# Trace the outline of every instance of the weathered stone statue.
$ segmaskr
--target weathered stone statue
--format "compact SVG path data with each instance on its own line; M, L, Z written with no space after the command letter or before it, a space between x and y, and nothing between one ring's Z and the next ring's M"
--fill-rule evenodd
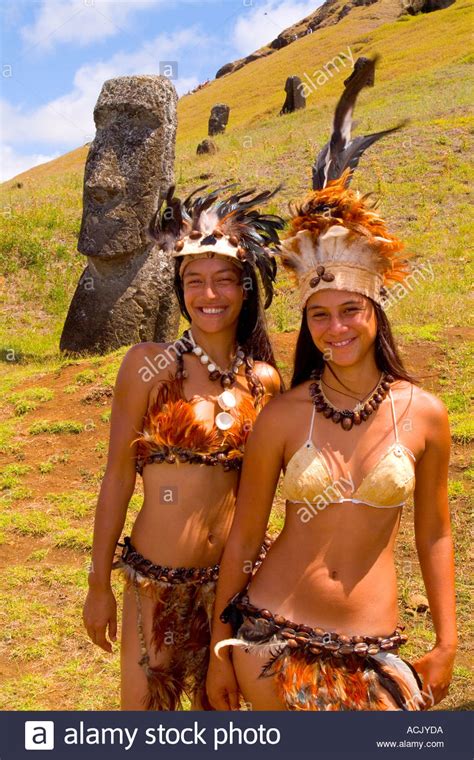
M199 143L197 147L196 153L199 155L206 154L215 154L218 149L214 141L206 138Z
M291 76L287 78L285 85L286 98L279 115L282 115L287 113L291 113L306 106L306 99L301 86L301 79L297 76Z
M212 107L208 125L208 135L211 136L218 134L223 133L228 122L230 110L229 106L222 104L217 104Z
M81 277L69 309L60 341L60 350L83 353L105 353L121 346L149 340L160 341L174 339L178 327L179 315L173 292L173 269L170 257L162 252L147 238L146 231L153 213L172 182L177 121L176 114L177 95L172 83L164 76L121 76L105 82L94 110L96 136L90 147L85 167L83 198L83 214L77 250L88 257L88 263Z

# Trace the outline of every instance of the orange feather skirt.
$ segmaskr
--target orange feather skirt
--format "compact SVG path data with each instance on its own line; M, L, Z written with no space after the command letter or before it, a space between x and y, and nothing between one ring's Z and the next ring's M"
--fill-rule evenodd
M399 627L390 639L383 639L382 647L369 643L373 637L350 637L327 632L301 624L296 624L266 610L261 610L249 603L245 590L234 597L221 615L222 620L231 624L235 637L219 643L218 648L229 645L244 647L247 652L266 657L258 678L273 677L276 694L289 711L335 711L358 710L368 711L409 710L414 711L422 709L423 699L419 677L411 664L392 651L383 651L384 646L397 650L397 640L406 640ZM367 651L379 650L370 655Z

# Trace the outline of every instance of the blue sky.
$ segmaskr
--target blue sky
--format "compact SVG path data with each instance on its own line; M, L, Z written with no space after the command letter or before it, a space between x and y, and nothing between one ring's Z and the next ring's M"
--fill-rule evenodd
M143 73L158 74L160 61L177 61L177 77L174 83L180 96L200 83L213 77L220 66L253 51L276 37L281 30L307 15L322 3L317 0L3 0L0 6L2 31L0 180L8 179L26 169L65 153L93 139L94 127L92 112L103 82L110 77Z

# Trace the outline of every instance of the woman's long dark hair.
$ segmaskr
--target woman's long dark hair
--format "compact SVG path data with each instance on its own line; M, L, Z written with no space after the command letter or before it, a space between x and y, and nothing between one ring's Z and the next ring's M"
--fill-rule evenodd
M247 262L243 262L242 280L246 296L243 303L238 322L236 338L238 343L256 360L266 362L272 366L279 372L269 338L265 316L262 304L257 276L252 266ZM174 287L181 312L186 319L191 320L186 308L184 297L183 283L179 272L181 259L176 258L175 265Z
M411 383L417 383L416 379L406 370L397 348L388 319L382 307L371 299L370 300L374 308L377 321L377 330L375 342L375 361L379 370L390 374L396 379L405 380ZM294 369L291 384L292 388L310 379L311 370L317 369L322 371L325 363L324 356L314 344L307 322L306 312L304 309L295 351Z

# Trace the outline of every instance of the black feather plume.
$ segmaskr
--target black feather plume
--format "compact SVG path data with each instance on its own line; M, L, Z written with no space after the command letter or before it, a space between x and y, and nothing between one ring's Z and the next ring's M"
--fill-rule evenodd
M363 88L374 84L375 65L378 57L371 59L360 59L360 65L355 67L353 74L347 79L345 88L335 110L332 134L328 143L321 149L312 168L313 190L322 190L328 182L339 178L347 167L352 170L356 168L363 153L372 144L384 136L398 130L405 125L406 120L392 128L365 136L351 138L352 123L352 115L358 95ZM352 178L350 173L346 181L346 187Z
M174 195L175 186L173 184L168 191L165 200L165 206L162 212L163 201L153 216L149 225L148 232L148 237L159 244L162 249L168 251L173 247L174 243L182 228L183 222L181 203Z
M213 234L215 230L228 237L232 236L236 238L240 249L239 260L248 262L260 275L265 297L264 307L268 308L273 298L273 285L276 275L276 261L270 249L278 244L279 240L277 231L283 229L285 222L280 216L260 213L257 206L267 202L281 189L281 185L272 190L268 190L255 194L255 188L242 190L222 198L223 194L237 187L235 183L200 194L201 192L208 189L208 184L195 189L183 202L174 196L174 186L169 189L164 208L158 208L149 225L149 237L167 251L171 251L178 239L186 237L194 229L202 232L201 244L210 248L218 241Z

